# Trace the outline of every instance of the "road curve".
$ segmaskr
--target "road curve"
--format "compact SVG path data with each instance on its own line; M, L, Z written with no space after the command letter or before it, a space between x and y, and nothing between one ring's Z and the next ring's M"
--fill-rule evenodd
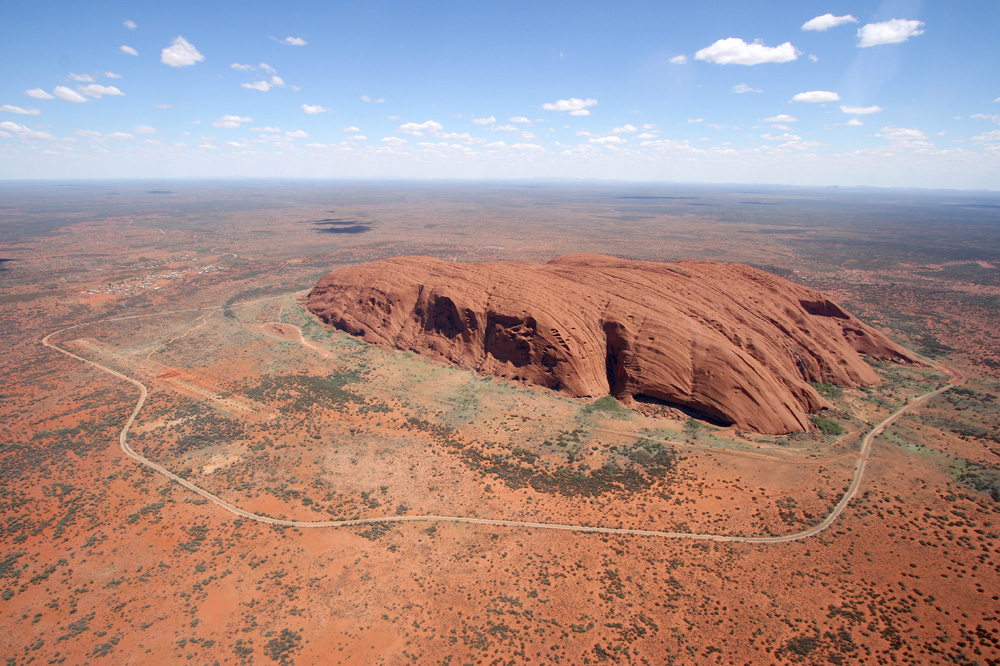
M41 341L44 346L109 374L133 385L139 390L139 399L119 434L120 446L124 453L138 462L237 516L261 523L284 527L305 528L331 528L377 524L417 522L443 522L519 528L555 530L614 535L768 544L790 542L817 535L832 526L858 492L875 437L898 418L943 392L965 383L965 377L942 366L937 366L952 376L946 385L915 398L872 428L863 439L852 481L842 497L823 521L802 531L787 535L751 537L732 535L676 532L541 522L435 515L410 515L324 521L299 521L274 518L253 513L230 503L176 474L132 449L127 440L127 434L147 399L148 389L143 383L122 373L76 354L53 343L51 339L58 334L86 325L109 321L117 321L158 316L166 313L155 313L111 318L72 325L47 334ZM170 314L218 309L220 305L170 312ZM265 298L245 303L269 300Z

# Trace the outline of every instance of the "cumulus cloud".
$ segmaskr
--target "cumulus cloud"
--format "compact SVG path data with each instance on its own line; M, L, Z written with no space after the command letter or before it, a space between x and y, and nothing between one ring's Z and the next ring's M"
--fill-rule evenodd
M24 94L35 99L53 99L53 95L40 88L33 89L24 90Z
M125 20L123 24L124 26L130 30L134 30L137 28L137 24L134 21L130 20Z
M31 129L25 125L9 121L0 122L0 135L8 136L16 135L22 138L33 139L49 139L54 138L48 133L43 131Z
M94 82L95 80L93 76L89 74L79 74L71 73L67 76L72 80L78 82Z
M442 130L442 125L433 120L429 120L422 123L409 122L401 125L397 128L399 132L416 136L423 136L427 133L433 134Z
M88 101L85 97L79 93L65 86L57 86L53 91L55 96L65 101L75 103L82 103Z
M288 36L280 41L280 43L288 45L297 46L303 46L307 44L306 40L300 37Z
M777 123L796 122L797 118L787 114L780 114L764 119L764 122Z
M212 123L215 127L231 129L240 127L242 123L248 122L252 122L252 118L233 115L226 115Z
M701 60L723 65L728 64L753 65L768 63L783 63L796 60L800 52L789 42L773 47L768 47L759 42L749 44L738 38L719 39L711 45L696 52L695 58Z
M161 58L161 63L174 67L178 67L191 66L198 62L204 61L205 57L189 42L180 35L172 41L171 46L162 49Z
M612 134L633 133L639 130L638 128L630 124L625 125L620 127L616 127L611 130Z
M881 129L875 136L885 139L898 147L929 147L933 145L926 141L927 138L924 132L917 129L907 128L900 128L893 126L888 126Z
M246 83L242 83L241 86L242 87L249 89L257 90L262 92L266 92L271 88L271 84L266 81L256 81L258 82Z
M288 131L285 133L286 137L291 139L300 138L306 138L310 136L304 130L297 130L295 131Z
M688 60L687 55L681 54L668 59L670 63L679 65L686 64Z
M360 131L360 129L356 126L348 126L342 128L342 131L356 133Z
M604 145L614 145L621 144L626 142L626 140L619 136L608 136L604 137L596 137L588 139L592 143Z
M761 93L763 90L754 88L744 83L741 83L732 87L732 92L739 94L752 93Z
M126 54L134 56L139 56L138 51L134 48L130 46L126 45L121 45L119 48L120 52Z
M113 72L107 71L109 72L104 72L104 75L109 78L116 79L121 79L122 75Z
M823 31L849 23L856 23L859 21L850 14L842 16L836 16L829 13L811 19L804 24L801 29L809 31Z
M838 93L829 91L810 91L797 94L790 101L796 102L819 103L837 101L841 99Z
M366 94L365 95L361 95L360 99L365 102L378 103L384 103L386 99L382 98L374 99Z
M972 140L981 143L993 143L1000 142L1000 130L992 130L972 137Z
M388 145L393 146L399 146L409 143L406 139L398 137L392 136L387 137L383 137L380 141Z
M704 122L704 118L691 118L693 119L688 119L687 122L691 124L695 124Z
M301 106L303 110L306 114L315 114L328 113L332 112L332 109L326 108L320 105L316 105L302 104Z
M143 135L156 134L157 130L151 126L145 125L139 125L135 127L134 132L137 134Z
M878 105L874 105L866 107L853 106L845 105L841 105L840 109L844 113L848 114L865 115L882 112L882 108Z
M847 122L845 126L856 127L863 126L863 122L859 119L855 118L853 118Z
M496 123L496 117L492 116L485 118L476 118L472 120L473 123L479 125L490 125Z
M509 118L509 122L516 123L526 123L530 124L532 122L527 117L519 116Z
M862 48L879 45L905 42L911 37L920 35L924 33L923 27L924 23L917 20L893 19L885 22L866 24L857 33L859 39L858 46Z
M1000 124L1000 114L990 114L976 113L970 115L970 119L982 120L986 120L992 122L996 124Z
M0 111L24 115L40 115L41 111L34 108L26 108L14 105L5 104L5 105L0 106Z
M598 103L596 99L587 99L572 98L564 100L559 100L553 103L545 103L541 106L544 110L555 111L568 111L571 115L582 116L590 114L589 107L596 105Z
M100 98L106 95L109 96L123 96L124 94L121 90L114 86L106 86L94 83L83 86L78 86L77 90L81 93L89 97Z

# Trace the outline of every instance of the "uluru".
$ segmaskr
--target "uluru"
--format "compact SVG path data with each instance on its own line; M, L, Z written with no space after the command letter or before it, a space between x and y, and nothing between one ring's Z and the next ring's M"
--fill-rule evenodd
M307 297L307 308L325 323L374 344L406 350L477 372L545 387L579 398L612 395L626 403L649 399L673 405L718 423L767 434L782 434L809 429L809 415L829 406L809 382L854 386L879 384L880 378L864 357L915 363L913 356L818 292L750 266L699 260L666 263L626 260L604 255L582 254L561 257L545 263L505 262L457 263L426 257L398 257L336 270L322 277Z

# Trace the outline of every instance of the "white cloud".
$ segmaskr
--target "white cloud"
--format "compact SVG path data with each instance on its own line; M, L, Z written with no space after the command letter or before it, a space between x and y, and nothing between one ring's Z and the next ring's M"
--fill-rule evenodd
M801 137L797 135L788 133L787 132L784 134L775 136L770 134L764 134L760 137L766 140L779 141L800 141Z
M713 44L696 52L695 58L701 60L723 65L728 64L753 65L768 63L783 63L796 60L800 52L788 41L776 47L768 47L759 42L748 44L739 38L719 39Z
M280 43L288 45L297 46L303 46L307 44L306 40L300 37L295 37L289 36L279 41Z
M399 132L416 136L424 136L426 132L432 134L438 132L442 129L442 125L433 120L429 120L422 123L409 122L401 125L397 128Z
M275 75L276 71L273 67L266 63L261 62L263 63L260 63L260 69L264 70L264 71Z
M36 88L34 89L29 89L24 91L24 94L35 99L53 99L54 96L40 88Z
M354 126L347 126L349 127L344 127L343 126L342 131L355 133L360 131L358 127Z
M101 133L95 130L74 130L72 133L78 136L81 136L87 138L97 138L102 136Z
M122 75L113 72L107 71L109 72L104 72L104 75L109 78L116 79L121 79Z
M864 123L859 119L855 118L853 118L847 122L846 126L856 127L863 126Z
M836 101L841 99L838 93L829 91L810 91L797 94L790 101L797 102L820 103Z
M125 20L123 24L124 26L130 30L134 30L137 28L137 24L134 21L130 20Z
M804 24L801 29L809 31L825 31L831 28L850 23L856 23L859 21L850 14L842 16L836 16L829 13L811 19Z
M995 124L1000 124L1000 114L990 114L976 113L970 115L970 119L982 120L986 120L994 123Z
M107 135L108 138L116 140L125 140L134 139L134 136L131 134L123 132L112 132Z
M253 118L234 115L226 115L212 123L215 127L231 129L240 127L242 123L251 122Z
M681 54L668 59L670 63L679 65L686 64L688 60L687 55Z
M368 139L365 135L359 135L361 134L357 135L356 135L349 137L349 140L358 141L363 141Z
M992 130L971 138L974 141L985 143L993 143L1000 142L1000 130Z
M126 45L121 45L119 48L120 52L126 54L134 56L139 56L138 51L134 48L130 46Z
M242 87L249 89L257 90L262 92L266 92L271 88L271 84L266 81L256 81L258 82L246 83L242 83L241 86Z
M260 128L255 127L250 129L262 132L268 132L272 133L282 131L277 127L266 126L264 127L258 127Z
M644 132L641 134L637 135L636 139L644 140L648 140L655 139L657 135L648 132Z
M612 134L633 133L639 130L638 128L630 124L625 125L620 127L616 127L611 130Z
M189 42L180 35L172 41L171 46L162 49L161 58L161 62L169 66L177 67L191 66L198 62L204 61L205 57Z
M363 95L359 98L364 102L379 103L384 103L386 99L382 98L374 99L368 95Z
M605 137L596 137L588 139L591 143L606 145L615 145L619 144L626 143L626 140L621 137L617 136L607 136Z
M78 82L94 82L95 80L93 76L88 74L79 74L71 73L67 76L72 80Z
M763 90L754 88L744 83L741 83L732 87L732 92L739 94L752 93L761 93Z
M77 90L87 96L96 98L100 98L106 95L109 96L123 96L124 94L121 90L114 86L106 86L94 83L83 86L78 86Z
M380 141L388 145L393 146L400 146L408 143L408 141L402 138L393 136L385 137L380 140Z
M764 122L775 123L797 122L797 118L787 114L780 114L764 119Z
M545 103L541 106L544 110L555 111L568 111L572 115L582 116L591 114L588 108L598 103L596 99L587 99L571 98L564 100L559 100L554 103Z
M884 127L875 135L887 140L898 147L929 147L933 145L926 141L927 138L924 132L916 129L908 128L898 128L894 126Z
M239 71L256 71L256 66L248 64L232 63L229 68Z
M57 86L53 91L54 95L65 101L75 103L82 103L88 101L85 97L79 93L65 86Z
M137 134L143 135L156 134L157 130L151 126L145 125L139 125L135 127L134 132Z
M695 124L704 122L704 118L694 118L692 119L688 119L687 122L691 124Z
M509 122L516 123L526 123L530 124L532 122L526 117L518 116L509 118ZM1000 102L1000 99L996 100Z
M41 111L34 108L28 108L12 105L5 104L5 105L0 106L0 111L24 115L40 115Z
M882 108L876 105L865 107L841 105L840 109L844 113L848 114L865 115L882 112Z
M893 19L885 22L866 24L857 33L859 39L858 46L862 48L885 44L899 43L907 41L910 37L920 35L924 33L923 27L924 23L917 20Z
M15 134L23 138L34 139L49 139L54 138L48 133L43 131L31 129L25 125L9 121L0 122L0 135L5 133L8 136Z
M300 138L305 138L309 137L309 134L302 130L298 130L294 131L289 131L285 133L286 137L291 139Z
M175 105L167 104L153 104L154 109L155 108L162 109L173 109Z
M513 149L535 152L539 151L544 152L545 149L541 146L533 143L516 143L509 146Z
M471 120L475 124L484 126L493 124L496 122L496 118L492 115L487 118L477 118Z
M326 108L320 105L314 105L302 104L301 106L303 110L306 114L313 114L328 113L332 112L332 109Z
M505 125L500 125L490 128L495 131L519 131L519 128L513 125L507 124L503 124Z

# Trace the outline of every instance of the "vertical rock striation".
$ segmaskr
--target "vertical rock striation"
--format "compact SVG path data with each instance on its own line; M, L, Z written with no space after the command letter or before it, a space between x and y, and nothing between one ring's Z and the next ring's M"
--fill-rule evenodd
M338 270L324 276L309 294L306 306L326 323L375 344L412 351L482 373L543 386L580 398L611 394L623 400L650 398L683 407L716 421L759 432L779 434L808 428L808 415L827 405L807 381L852 386L878 384L879 378L862 355L913 363L908 353L816 291L744 265L692 260L669 263L629 261L601 255L570 255L545 263L451 263L425 257L400 257Z

